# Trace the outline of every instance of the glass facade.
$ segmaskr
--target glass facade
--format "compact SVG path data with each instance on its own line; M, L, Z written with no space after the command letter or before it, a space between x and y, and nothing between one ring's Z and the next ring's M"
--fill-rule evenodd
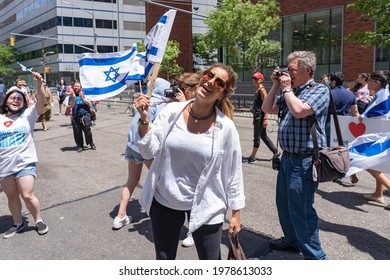
M287 57L289 53L299 50L307 50L315 52L317 57L317 69L315 75L315 79L319 79L322 74L341 71L342 44L342 7L318 11L310 13L300 14L288 16L282 18L281 33L282 44L281 65L285 66L287 62Z

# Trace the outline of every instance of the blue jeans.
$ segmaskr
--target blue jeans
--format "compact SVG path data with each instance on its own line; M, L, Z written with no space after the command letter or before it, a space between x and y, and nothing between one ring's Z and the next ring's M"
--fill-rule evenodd
M284 235L284 241L289 244L298 246L305 259L325 259L326 256L321 246L319 238L318 217L313 205L315 192L318 187L318 182L313 182L310 178L310 166L312 161L312 157L302 158L293 158L282 156L280 164L280 169L277 176L276 201L279 219Z

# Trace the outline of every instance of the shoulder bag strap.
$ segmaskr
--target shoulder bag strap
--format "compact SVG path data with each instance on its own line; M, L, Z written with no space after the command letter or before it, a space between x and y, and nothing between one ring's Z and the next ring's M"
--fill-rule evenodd
M343 140L341 132L335 105L334 102L333 97L331 93L330 89L328 86L330 98L329 106L332 107L330 111L333 116L334 123L339 146L343 146ZM309 120L310 122L310 128L314 147L313 158L314 161L318 160L318 150L319 152L318 142L316 134L315 116L310 116Z

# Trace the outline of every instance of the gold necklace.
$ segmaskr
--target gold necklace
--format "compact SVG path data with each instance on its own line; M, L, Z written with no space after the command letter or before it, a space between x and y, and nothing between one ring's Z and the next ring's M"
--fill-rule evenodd
M189 113L192 118L193 118L195 123L198 123L199 120L206 120L213 116L215 114L215 110L211 110L213 111L208 115L203 117L198 117L193 113L192 109L192 105L190 106L189 107Z

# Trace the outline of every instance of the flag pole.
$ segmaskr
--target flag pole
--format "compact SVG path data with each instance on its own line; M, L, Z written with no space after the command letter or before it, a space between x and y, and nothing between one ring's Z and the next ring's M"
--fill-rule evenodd
M147 94L150 98L154 89L156 79L159 71L160 65L161 63L156 62L154 65L153 71L151 76L150 76L148 85L147 90Z

